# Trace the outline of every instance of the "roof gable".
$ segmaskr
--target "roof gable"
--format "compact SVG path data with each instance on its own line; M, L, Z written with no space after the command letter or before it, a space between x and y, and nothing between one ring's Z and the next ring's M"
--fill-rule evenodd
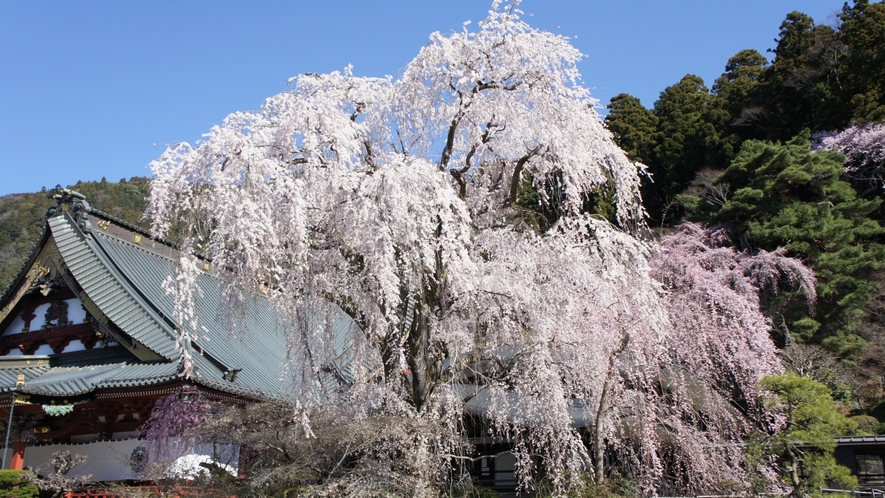
M249 397L263 397L290 394L298 382L314 382L287 370L289 348L288 331L297 330L308 348L323 342L333 346L317 372L309 373L310 367L297 372L320 376L319 382L327 387L352 380L351 337L357 329L351 318L334 305L306 313L291 323L284 322L266 297L256 294L247 300L245 313L233 316L225 311L233 308L226 302L221 281L206 270L198 276L199 297L196 308L201 323L185 344L180 339L173 298L164 291L164 281L176 274L180 252L169 241L153 238L143 230L89 207L83 196L63 189L58 206L49 210L43 237L13 287L0 300L0 323L10 316L22 298L50 277L80 302L96 323L97 332L107 335L131 352L129 358L107 357L106 365L167 365L161 368L181 374L182 350L190 350L195 370L188 373L192 380L211 388ZM71 396L106 386L104 372L115 371L133 383L142 373L136 368L104 369L100 361L77 367L61 367L56 360L52 369L27 383L27 389L41 389L40 396ZM166 382L172 378L164 375L143 377L150 382ZM7 386L0 375L0 389L13 387ZM210 262L204 259L203 270L210 269Z

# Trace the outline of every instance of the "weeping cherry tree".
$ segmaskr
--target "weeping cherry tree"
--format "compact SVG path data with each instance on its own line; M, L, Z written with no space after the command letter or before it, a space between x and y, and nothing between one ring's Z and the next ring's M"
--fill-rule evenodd
M881 195L882 190L885 186L885 123L868 123L861 126L851 126L841 131L835 132L824 132L815 134L813 148L817 150L835 150L845 155L846 159L844 170L846 176L861 196L876 197Z
M629 161L602 123L575 66L582 56L564 37L533 29L520 20L516 2L504 6L497 2L476 31L431 35L430 41L396 78L355 77L350 70L293 77L290 90L268 99L258 111L233 113L196 144L171 147L154 163L149 212L156 234L175 236L183 248L179 273L168 285L176 297L183 355L204 317L195 314L196 253L212 259L212 271L223 281L231 326L255 294L265 294L276 306L288 332L290 360L284 371L292 378L308 427L310 410L332 404L347 406L351 418L398 417L421 429L408 434L421 464L413 466L414 495L425 493L469 456L464 410L480 413L492 435L511 442L517 459L517 475L525 485L541 472L557 491L571 487L585 470L599 482L605 479L603 452L617 453L648 491L664 473L659 387L671 327L661 284L649 272L650 245L641 236L645 227L639 189L643 166ZM318 379L335 357L334 338L309 325L331 302L347 313L360 328L349 340L354 381L333 393ZM587 211L589 199L602 195L615 207L614 224ZM551 220L543 230L522 221L527 198Z
M753 467L745 462L744 446L736 443L752 435L770 436L780 430L782 421L763 406L762 400L770 396L757 387L763 378L783 371L771 335L773 327L765 309L767 302L784 289L801 290L811 308L816 299L815 278L811 270L796 259L785 256L784 251L737 251L731 244L731 238L723 226L706 229L688 222L662 239L651 261L652 275L661 281L669 291L664 298L671 322L671 331L666 340L667 357L659 361L658 425L664 430L659 442L669 475L682 491L702 493L711 491L711 483L702 481L713 477L723 483L738 484L746 492L760 492L749 488L755 476L772 483L778 480L771 460L763 458ZM721 487L717 492L736 491Z

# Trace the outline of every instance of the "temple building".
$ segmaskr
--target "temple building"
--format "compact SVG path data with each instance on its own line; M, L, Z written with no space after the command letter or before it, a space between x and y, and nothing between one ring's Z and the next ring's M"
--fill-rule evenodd
M53 452L65 449L88 457L76 470L78 474L91 474L96 481L138 479L137 470L125 457L142 453L138 429L147 420L158 398L196 388L209 398L242 401L286 397L293 389L284 372L287 354L285 330L267 299L257 294L239 324L221 319L223 302L219 282L207 272L212 262L200 259L198 313L201 319L198 334L186 341L180 339L173 298L164 289L164 282L175 275L179 255L173 243L151 237L147 231L91 208L83 195L64 189L56 197L59 204L48 211L44 230L25 265L0 300L0 419L8 429L8 449L3 468L29 467L43 473ZM321 325L337 337L346 337L354 323L339 309ZM331 379L346 377L346 341L338 341L342 346L340 358L327 369ZM186 351L193 360L193 368L185 368Z

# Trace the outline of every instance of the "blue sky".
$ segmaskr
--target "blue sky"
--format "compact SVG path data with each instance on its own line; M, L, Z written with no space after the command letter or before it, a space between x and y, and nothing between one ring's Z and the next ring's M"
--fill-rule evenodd
M149 174L148 163L161 154L167 144L177 141L193 142L233 111L259 108L265 98L285 90L288 77L305 72L325 73L353 64L355 74L369 76L395 74L410 61L432 33L460 30L464 20L482 21L492 1L481 0L329 0L322 2L301 0L241 2L226 1L0 1L0 195L105 178L111 181ZM650 108L661 91L689 72L703 77L708 86L720 75L728 58L743 48L754 48L762 52L773 47L780 23L792 9L811 15L819 24L833 24L842 0L634 0L630 2L585 0L524 0L521 6L530 25L572 37L573 44L587 55L580 65L585 84L604 105L616 93L631 93Z

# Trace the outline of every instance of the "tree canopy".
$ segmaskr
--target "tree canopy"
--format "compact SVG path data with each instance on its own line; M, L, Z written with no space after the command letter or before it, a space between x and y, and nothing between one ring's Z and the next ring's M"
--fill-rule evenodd
M638 143L654 153L635 156L647 164L653 178L643 181L643 194L652 223L665 233L685 220L702 223L733 222L732 242L741 250L788 248L789 254L802 259L818 276L819 303L812 315L803 302L787 290L765 305L782 335L788 329L798 340L824 345L848 367L863 364L854 370L853 400L868 410L881 400L881 388L865 373L885 366L885 335L881 318L883 284L880 248L885 211L882 206L882 90L881 61L885 54L885 2L860 0L845 3L834 22L820 23L800 11L789 12L775 33L770 62L756 50L741 50L726 62L723 73L706 92L703 82L689 76L665 90L650 109L641 108L637 100L624 93L612 101L606 121L617 142L634 155ZM814 150L837 150L847 157L827 156L812 160L803 144L807 160L795 154L797 143L808 144L806 129L814 136ZM686 141L692 130L712 130L707 140ZM673 98L678 94L688 81L694 81L693 98ZM772 164L764 168L747 161L753 156L761 161L764 148ZM657 118L653 122L645 118L650 112Z
M813 319L800 310L781 310L786 316L788 329L800 340L807 340L816 335L839 351L858 346L856 337L851 334L858 325L865 305L872 297L877 287L864 279L866 275L881 267L885 251L874 239L884 230L868 215L878 207L879 201L859 199L850 184L840 178L844 156L828 151L812 153L810 137L807 131L785 144L774 144L758 141L746 142L740 153L717 182L729 184L735 194L714 214L717 220L735 224L738 233L745 235L750 243L770 250L781 246L806 261L814 268L819 282L817 313Z
M404 446L424 455L421 465L407 467L414 494L424 494L443 473L454 473L469 434L462 422L465 413L481 418L490 433L512 442L519 479L526 484L540 471L558 492L576 483L584 469L601 483L609 472L602 454L615 454L616 466L648 491L675 468L682 487L711 489L746 476L740 454L717 442L738 437L760 423L755 381L778 368L773 349L760 332L768 323L752 302L761 284L736 273L713 281L723 287L744 281L740 300L724 300L710 312L755 325L736 332L741 360L723 356L713 336L692 353L673 334L666 290L652 268L640 192L643 168L620 149L596 113L595 102L578 82L579 53L565 38L531 28L520 19L518 8L496 6L476 31L431 36L429 44L394 78L359 78L349 71L296 76L291 91L269 98L259 111L233 113L200 143L169 148L154 164L149 211L155 232L183 241L180 274L167 282L177 299L183 351L205 316L195 316L193 280L198 270L194 253L213 258L212 270L226 282L227 319L234 324L251 292L267 294L285 318L292 359L286 370L301 386L296 394L308 419L332 404L352 406L347 416L355 420L383 417L417 421ZM321 315L331 300L360 326L351 339L356 381L331 392L317 379L335 351L323 329L306 328L308 314ZM705 113L703 83L690 78L674 93L699 102L698 113ZM693 143L716 131L692 117L689 136ZM612 223L593 213L602 198L610 208ZM545 213L545 224L526 223L525 210ZM722 374L695 372L702 365L717 364ZM681 401L695 396L695 413ZM708 327L709 334L726 333L725 327ZM743 409L731 408L735 391ZM805 280L806 272L785 276Z
M763 378L759 386L773 395L766 403L782 418L783 427L775 437L765 443L772 446L782 457L783 479L792 486L791 496L806 496L833 482L850 489L856 488L857 480L846 467L837 464L832 452L836 445L834 435L851 434L856 428L856 423L839 413L828 389L824 385L792 372Z
M651 110L658 119L652 125L626 93L614 97L609 105L611 112L606 121L622 147L632 155L641 135L643 148L656 153L636 155L653 173L654 183L645 182L644 195L652 220L675 226L681 219L684 211L674 210L674 200L694 179L694 175L704 168L723 170L735 156L745 140L789 141L807 127L814 133L833 131L885 120L885 91L882 87L885 50L885 3L860 0L843 6L836 27L818 23L808 15L798 11L788 12L777 33L771 64L761 53L751 49L740 50L725 63L723 73L709 89L698 76L688 75L662 92Z
M49 192L34 193L12 194L0 198L0 293L6 288L21 268L37 240L45 222L45 213L54 203ZM122 179L118 183L103 181L82 181L70 187L86 195L95 209L99 209L132 224L139 225L147 205L146 198L149 190L147 178L134 177L128 180Z

